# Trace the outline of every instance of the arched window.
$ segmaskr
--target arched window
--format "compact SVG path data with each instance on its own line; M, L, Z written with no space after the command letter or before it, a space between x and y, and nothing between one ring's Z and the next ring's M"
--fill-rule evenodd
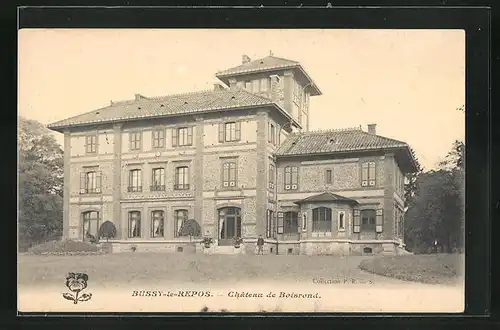
M319 207L312 210L313 216L313 226L312 231L315 232L331 232L332 228L332 210L329 208L323 207Z
M164 211L160 210L156 210L151 212L151 237L163 237L164 235Z
M141 237L141 213L138 211L130 211L128 214L128 224L129 222L128 231L129 235L127 236L130 238L134 238Z
M97 211L88 211L82 213L83 223L83 234L82 236L84 241L95 241L98 239L99 219L99 212Z
M368 209L366 210L362 210L361 213L361 229L367 231L375 231L376 221L376 211L374 210Z
M284 233L297 233L298 231L298 212L289 211L284 213Z

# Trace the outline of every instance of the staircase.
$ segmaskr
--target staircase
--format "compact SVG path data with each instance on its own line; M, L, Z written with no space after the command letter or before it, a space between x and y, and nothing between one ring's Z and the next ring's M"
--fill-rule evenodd
M236 248L233 246L222 246L214 245L209 248L202 251L206 254L222 254L226 255L243 254L245 253L245 247L243 246L239 247L241 248Z

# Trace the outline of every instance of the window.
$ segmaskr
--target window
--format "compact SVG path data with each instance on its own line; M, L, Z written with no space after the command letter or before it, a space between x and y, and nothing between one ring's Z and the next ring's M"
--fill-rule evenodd
M250 81L246 81L245 84L245 90L249 91L250 92L251 92L252 86L252 82Z
M141 173L142 173L140 169L134 169L129 171L129 181L128 192L141 192L142 190L142 180Z
M270 189L274 189L275 177L276 174L275 169L275 165L273 164L269 164L269 187Z
M181 166L183 167L177 167L175 170L175 180L174 189L177 190L189 190L189 167L185 166Z
M240 89L244 89L245 85L246 84L242 81L238 81L237 84L237 85Z
M163 168L154 168L152 171L152 184L150 188L151 191L164 191L165 189L165 169Z
M375 230L376 222L376 211L374 210L362 210L361 213L361 230L369 231L373 231Z
M304 213L302 215L302 231L307 231L307 215L308 214Z
M298 213L296 212L290 211L284 213L284 233L297 233L298 231Z
M260 80L260 90L261 92L265 92L269 90L269 78L264 78Z
M297 190L298 188L298 167L294 166L287 166L289 167L285 167L285 178L284 182L285 186L285 190Z
M329 208L323 207L319 207L312 210L313 216L313 226L312 231L315 232L331 232L332 224L332 210Z
M151 212L151 237L163 237L164 235L164 211L158 210L156 210Z
M226 123L220 123L219 126L219 143L228 142L240 141L241 137L241 123L239 122L228 122Z
M97 135L89 135L91 136L86 136L85 143L85 145L86 153L90 154L92 153L96 153L97 151Z
M94 242L98 239L99 219L99 212L95 211L87 211L82 214L83 220L83 236L82 236L84 241L90 241Z
M139 211L130 211L128 214L129 227L128 236L130 238L134 238L141 237L141 215Z
M333 180L333 171L331 169L327 169L325 172L325 178L326 184L332 184Z
M177 237L181 237L181 231L184 221L186 221L188 218L188 211L184 209L179 209L181 210L176 210L175 213L174 218L175 216L175 231L174 236Z
M130 150L140 150L141 148L141 132L131 132L129 133L130 141Z
M276 129L274 125L270 123L269 126L269 133L268 142L274 144L276 144Z
M229 162L224 162L222 165L222 186L225 188L232 187L236 187L236 175L237 177L236 162L234 161L227 161Z
M82 173L81 172L80 187L80 194L96 194L101 193L101 172L95 171L90 171Z
M277 233L279 234L283 234L284 232L284 213L282 212L278 212L277 215Z
M363 164L362 162L361 184L363 187L368 186L375 186L376 178L375 179L376 174L375 167L375 162L364 162Z
M165 144L165 130L163 129L157 129L152 132L152 144L153 148L164 148Z
M276 231L276 227L274 213L272 210L268 210L267 213L266 232L266 237L269 238L274 237L275 231Z
M193 127L180 127L182 128L173 129L172 132L172 145L173 147L180 146L191 146L193 142Z
M345 229L345 212L343 211L339 211L338 214L338 230L340 231L344 231Z

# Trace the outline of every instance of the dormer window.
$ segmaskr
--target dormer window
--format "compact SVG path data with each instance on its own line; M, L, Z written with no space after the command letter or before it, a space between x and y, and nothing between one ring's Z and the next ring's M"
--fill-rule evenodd
M330 138L328 142L328 144L337 144L338 142L336 138Z

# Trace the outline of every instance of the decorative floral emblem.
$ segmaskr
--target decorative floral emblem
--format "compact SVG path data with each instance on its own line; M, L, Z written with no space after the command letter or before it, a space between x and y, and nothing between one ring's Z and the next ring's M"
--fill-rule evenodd
M87 301L91 299L92 295L91 293L84 293L80 295L81 291L87 288L88 275L84 273L69 273L66 278L66 285L70 291L71 291L75 294L69 293L64 293L62 294L65 299L73 301L75 305L79 302Z

